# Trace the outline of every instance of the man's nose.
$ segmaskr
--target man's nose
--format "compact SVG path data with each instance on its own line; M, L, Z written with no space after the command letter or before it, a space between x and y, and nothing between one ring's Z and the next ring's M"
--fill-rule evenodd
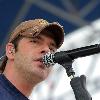
M43 54L47 54L46 53L50 52L50 50L49 46L44 46L41 50L42 55Z

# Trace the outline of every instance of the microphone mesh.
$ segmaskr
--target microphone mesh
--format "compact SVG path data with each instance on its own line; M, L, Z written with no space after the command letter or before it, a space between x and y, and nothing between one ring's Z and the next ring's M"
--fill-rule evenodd
M55 64L53 60L54 56L54 54L52 53L47 53L47 54L43 56L43 63L48 67Z

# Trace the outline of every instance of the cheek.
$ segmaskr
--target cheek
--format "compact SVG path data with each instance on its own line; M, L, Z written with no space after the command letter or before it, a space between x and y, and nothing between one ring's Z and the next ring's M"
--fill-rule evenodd
M38 52L31 47L32 46L24 45L19 45L18 49L15 55L15 61L20 63L21 65L24 64L25 65L26 64L27 65L32 63L34 61L32 61L37 53L35 52Z
M21 53L24 57L24 55L30 58L30 57L34 57L37 53L38 50L35 48L35 50L31 47L23 47L25 48L20 48L22 49L18 51Z
M17 53L18 53L18 55L21 55L23 58L24 56L27 57L29 59L32 56L32 52L34 52L34 51L32 51L32 48L29 47L29 46L26 45L21 46L18 48L18 52ZM28 57L29 57L29 58Z
M14 61L15 66L19 67L26 66L28 65L26 64L30 64L31 60L31 58L28 54L19 52L17 52L15 56Z

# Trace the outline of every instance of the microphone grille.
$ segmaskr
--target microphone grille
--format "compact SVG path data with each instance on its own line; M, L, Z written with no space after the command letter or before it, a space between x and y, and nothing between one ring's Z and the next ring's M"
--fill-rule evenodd
M49 67L55 64L53 58L54 60L54 54L52 53L48 53L44 55L43 58L43 63L48 67Z

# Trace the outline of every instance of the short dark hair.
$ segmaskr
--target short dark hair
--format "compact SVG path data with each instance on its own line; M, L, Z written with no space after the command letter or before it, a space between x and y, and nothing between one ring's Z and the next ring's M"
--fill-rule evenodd
M14 46L16 52L18 49L18 45L19 41L23 38L23 36L19 35L11 42Z

